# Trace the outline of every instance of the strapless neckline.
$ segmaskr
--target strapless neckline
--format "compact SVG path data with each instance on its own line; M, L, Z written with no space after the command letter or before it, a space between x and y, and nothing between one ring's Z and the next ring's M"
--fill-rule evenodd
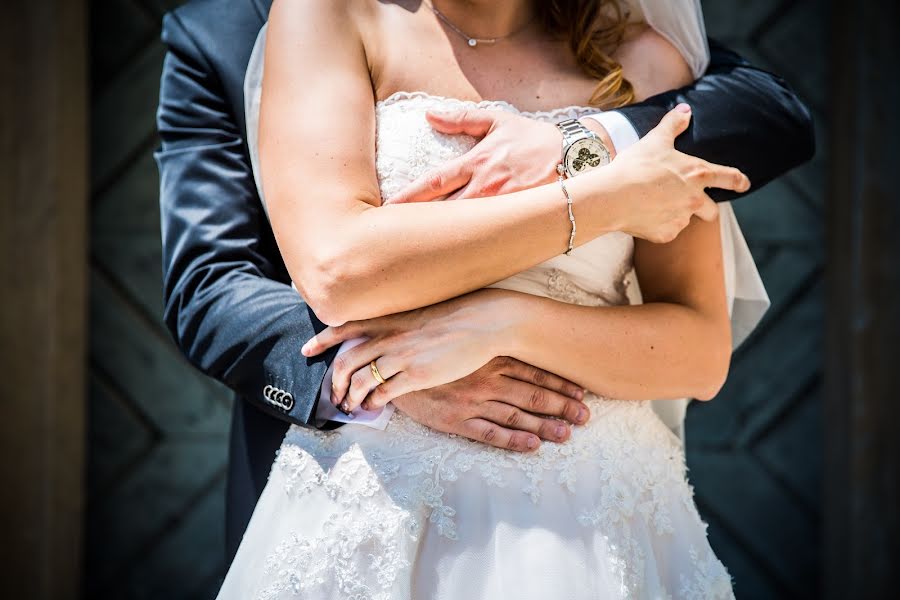
M510 102L498 99L470 100L434 94L423 91L397 91L382 99L375 102L376 109L392 105L403 101L421 99L445 103L450 102L478 108L490 109L495 108L502 109L520 115L541 120L554 119L566 116L573 111L580 112L603 112L597 107L586 105L570 105L544 110L530 111L522 110Z

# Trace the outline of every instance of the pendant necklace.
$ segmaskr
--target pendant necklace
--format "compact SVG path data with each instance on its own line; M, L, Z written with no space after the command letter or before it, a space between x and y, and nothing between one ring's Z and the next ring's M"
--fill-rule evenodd
M466 40L468 46L474 48L480 44L487 45L493 45L498 41L512 36L522 31L530 24L530 20L518 30L505 36L494 38L478 38L470 36L464 32L454 24L440 11L429 2L427 4L436 16L442 21L453 31Z

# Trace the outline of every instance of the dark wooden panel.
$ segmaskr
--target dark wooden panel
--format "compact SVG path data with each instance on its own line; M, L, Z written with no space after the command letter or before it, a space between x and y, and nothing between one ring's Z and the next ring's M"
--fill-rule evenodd
M3 284L0 318L0 401L4 425L0 441L0 529L3 533L0 558L3 597L45 599L76 598L81 585L85 396L86 279L87 131L87 5L81 0L22 1L4 2L0 27L0 189L0 280Z
M828 215L829 264L828 273L829 314L827 402L826 538L828 598L882 599L896 595L896 575L900 554L900 436L896 433L900 420L898 352L900 337L900 204L897 177L900 172L900 154L895 146L900 132L900 80L897 76L900 48L897 26L900 21L900 5L892 0L877 0L854 3L835 2L834 45L830 58L835 63L833 83L835 102L831 115L835 145L845 153L832 172Z

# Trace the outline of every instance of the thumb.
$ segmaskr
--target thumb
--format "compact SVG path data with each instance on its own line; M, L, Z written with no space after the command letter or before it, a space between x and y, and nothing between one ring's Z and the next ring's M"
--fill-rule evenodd
M433 128L439 132L446 134L464 134L479 138L484 136L489 132L495 121L495 116L489 111L481 109L467 109L451 111L426 111L426 118Z
M654 130L658 132L670 140L671 143L688 128L691 118L691 109L689 105L681 103L665 115L659 124Z

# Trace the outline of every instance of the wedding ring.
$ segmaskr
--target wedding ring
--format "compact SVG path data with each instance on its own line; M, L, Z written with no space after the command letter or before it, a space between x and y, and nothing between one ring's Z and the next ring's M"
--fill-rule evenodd
M374 360L370 362L370 370L372 374L376 381L380 384L384 384L386 381L380 373L376 365L376 361Z

